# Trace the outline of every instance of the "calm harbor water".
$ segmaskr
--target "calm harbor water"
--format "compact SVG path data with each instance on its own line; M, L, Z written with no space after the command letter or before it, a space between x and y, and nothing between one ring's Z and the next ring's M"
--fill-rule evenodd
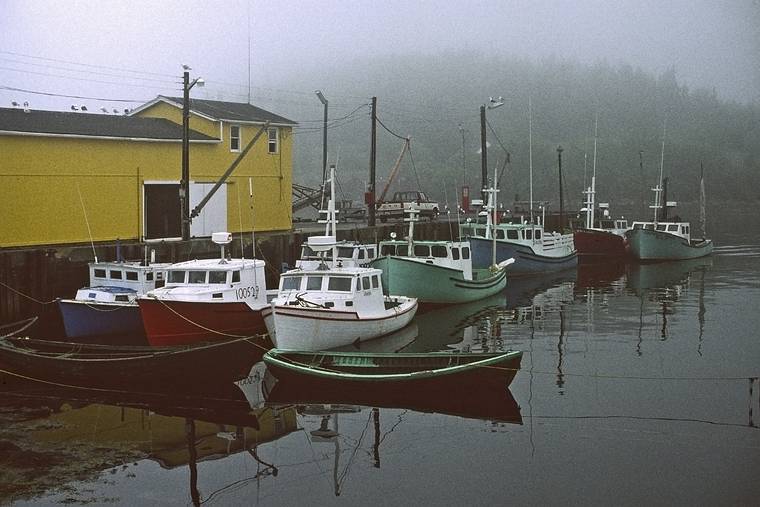
M106 393L80 393L24 383L4 377L0 402L0 502L17 505L96 504L129 505L211 505L606 504L756 504L760 489L757 473L760 462L760 311L760 235L746 229L714 237L718 246L713 257L693 261L643 265L622 263L582 264L578 269L546 277L511 279L506 293L474 304L437 309L419 315L409 329L371 344L373 349L413 351L455 350L523 350L522 364L507 392L473 388L468 397L447 387L398 408L392 399L361 400L369 406L352 403L337 393L310 393L309 403L256 405L255 394L228 402L208 399L180 405ZM752 223L751 215L741 215L738 223Z

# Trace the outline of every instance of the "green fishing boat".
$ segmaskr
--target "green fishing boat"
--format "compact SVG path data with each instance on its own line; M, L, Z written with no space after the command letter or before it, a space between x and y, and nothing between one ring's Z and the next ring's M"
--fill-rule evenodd
M521 351L482 353L431 352L423 353L374 353L318 351L294 351L274 348L264 354L263 360L274 375L281 380L308 379L313 382L340 382L342 386L382 383L407 386L422 386L445 379L455 379L459 382L473 381L480 382L490 378L504 380L513 378L519 367L522 355Z

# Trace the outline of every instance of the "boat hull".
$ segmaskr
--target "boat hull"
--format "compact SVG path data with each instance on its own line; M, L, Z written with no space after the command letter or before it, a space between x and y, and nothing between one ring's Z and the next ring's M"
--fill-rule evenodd
M209 341L216 341L260 334L266 331L261 311L252 309L243 302L225 303L171 301L143 298L138 300L148 343L154 346L181 345Z
M678 260L700 258L711 254L713 250L713 245L711 240L688 241L684 238L665 232L646 229L632 229L626 233L626 250L631 257L641 260Z
M372 266L382 270L382 282L384 290L388 293L417 298L420 303L443 304L454 304L470 302L485 298L503 291L507 282L505 269L501 269L495 275L486 270L478 270L474 280L465 280L462 271L398 257L388 256L373 261Z
M600 256L615 257L624 256L626 252L624 236L603 230L585 229L576 229L573 236L576 251L579 256Z
M557 271L575 267L578 261L576 251L569 252L565 249L558 249L555 255L543 255L535 252L530 246L503 242L496 240L496 263L512 258L516 261L509 267L510 275L520 275L536 273L547 271ZM469 237L468 240L471 245L473 268L486 268L492 264L492 253L493 243L491 239Z
M273 343L277 348L292 350L326 350L376 338L392 333L406 326L414 316L418 307L416 299L407 299L398 306L371 318L360 318L357 312L339 311L323 308L310 308L286 305L277 305L272 308L271 315L267 315L267 323Z
M137 304L105 303L71 300L59 300L58 304L66 337L70 340L79 342L104 341L111 343L145 345L147 342L140 311ZM100 337L109 337L105 340L101 340Z

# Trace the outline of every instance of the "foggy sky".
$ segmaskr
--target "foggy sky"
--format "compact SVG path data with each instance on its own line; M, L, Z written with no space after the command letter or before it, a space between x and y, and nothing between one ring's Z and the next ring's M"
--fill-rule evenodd
M1 0L0 5L0 86L47 93L145 101L159 94L180 95L181 63L192 66L192 76L203 76L209 86L193 92L193 96L245 101L248 90L248 48L250 32L253 103L259 89L286 87L290 78L314 69L328 69L350 59L409 53L429 54L449 50L474 50L497 56L511 56L536 60L553 56L585 63L629 64L658 75L673 66L680 82L691 87L715 88L720 98L760 104L760 0L696 1L565 1L532 0L471 2L374 0L304 2L139 0L115 1ZM102 102L0 89L0 107L10 107L10 100L29 101L35 108L67 109L71 104L86 103L91 110ZM313 94L320 82L307 89L288 91ZM138 103L117 103L115 107L133 107Z

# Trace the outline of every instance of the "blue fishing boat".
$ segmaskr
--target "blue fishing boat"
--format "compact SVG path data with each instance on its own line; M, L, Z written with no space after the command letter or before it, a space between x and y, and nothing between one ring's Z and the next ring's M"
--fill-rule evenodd
M62 318L65 335L69 340L89 342L107 336L109 343L136 344L147 344L142 320L137 302L138 297L162 285L164 281L164 271L169 264L163 263L148 264L137 261L97 262L89 263L89 285L78 290L74 299L59 299L58 305Z

